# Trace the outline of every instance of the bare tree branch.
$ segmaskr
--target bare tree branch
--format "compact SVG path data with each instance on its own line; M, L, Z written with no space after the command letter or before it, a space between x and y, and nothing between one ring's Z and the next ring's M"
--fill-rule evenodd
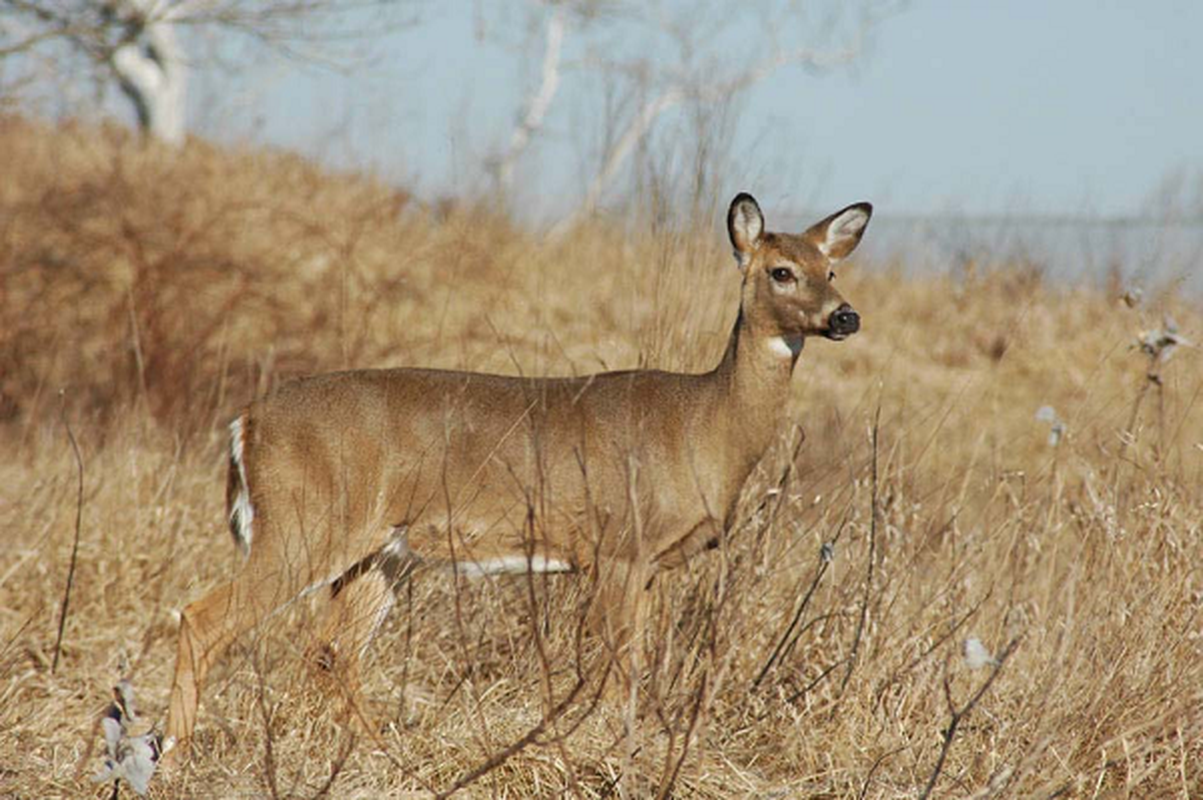
M869 34L878 23L901 8L896 4L886 4L863 13L845 45L827 49L813 46L782 47L776 44L775 26L769 25L767 54L747 62L741 56L733 60L706 51L714 32L707 28L707 22L721 25L727 17L719 14L717 20L710 19L705 6L682 18L672 18L664 13L645 13L636 19L636 24L653 26L660 37L671 41L679 54L676 62L665 65L663 53L625 55L621 52L590 56L567 63L567 68L592 71L625 79L645 96L605 153L599 168L589 181L577 207L553 227L551 236L561 236L595 211L633 153L649 137L665 113L688 104L703 106L728 101L785 68L798 67L812 74L822 74L857 61L863 54Z
M683 102L686 96L679 88L672 88L644 103L617 141L607 156L603 165L591 182L575 212L555 225L550 233L554 239L565 234L585 217L594 212L602 196L636 147L647 135L661 114Z

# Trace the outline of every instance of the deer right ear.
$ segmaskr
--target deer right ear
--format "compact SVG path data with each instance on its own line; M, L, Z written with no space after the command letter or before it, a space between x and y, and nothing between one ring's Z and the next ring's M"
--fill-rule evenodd
M844 208L812 226L802 235L834 263L848 256L859 244L873 211L872 205L866 202L861 202Z
M744 267L752 251L757 245L764 230L764 220L763 215L756 201L750 194L741 193L732 200L728 215L728 233L741 269Z

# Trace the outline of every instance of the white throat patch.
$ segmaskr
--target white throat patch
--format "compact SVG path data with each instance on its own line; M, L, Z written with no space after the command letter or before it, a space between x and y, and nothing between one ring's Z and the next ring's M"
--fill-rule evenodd
M802 351L803 337L799 336L776 336L768 340L768 346L771 352L775 355L782 358L794 358Z

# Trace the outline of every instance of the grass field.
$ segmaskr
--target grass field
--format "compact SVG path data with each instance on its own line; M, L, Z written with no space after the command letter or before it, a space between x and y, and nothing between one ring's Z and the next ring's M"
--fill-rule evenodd
M1203 336L1199 305L1153 286L1132 306L1112 287L1050 285L1033 265L965 265L954 274L907 279L879 264L854 263L838 276L840 291L862 313L863 331L845 343L811 342L797 367L787 427L746 488L739 524L723 547L659 581L636 708L595 691L598 654L576 624L589 587L572 575L459 582L425 573L408 583L368 657L365 686L374 727L347 718L302 663L306 627L322 600L301 602L237 644L206 686L191 765L152 787L152 796L423 796L459 788L465 796L920 797L1203 797L1203 369L1195 346L1156 356L1136 344L1170 314L1189 340ZM103 749L97 721L118 678L133 680L147 722L163 720L180 608L229 576L240 561L224 524L224 424L247 399L292 375L356 366L419 365L558 376L639 365L700 370L717 362L735 313L739 281L722 228L655 232L592 222L562 241L545 242L483 206L427 205L366 177L328 174L288 153L223 151L196 141L179 154L142 146L119 131L79 126L52 129L14 118L0 120L0 688L0 796L108 796L112 790L89 783ZM960 652L975 637L1003 662L972 670ZM78 556L56 669L58 628L76 537Z

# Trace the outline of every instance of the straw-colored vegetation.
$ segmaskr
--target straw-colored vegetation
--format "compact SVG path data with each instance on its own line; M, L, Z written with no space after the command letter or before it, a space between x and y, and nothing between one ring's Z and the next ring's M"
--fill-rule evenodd
M601 654L577 626L589 587L572 575L466 581L424 572L406 585L365 666L370 731L325 696L301 657L319 595L296 605L235 647L206 686L191 764L151 788L155 796L422 796L464 785L467 796L568 796L859 797L936 796L1200 796L1203 792L1203 371L1196 347L1159 361L1133 344L1169 312L1189 339L1203 334L1203 314L1179 296L1152 291L1133 309L1108 290L1051 285L1029 266L910 279L861 262L837 278L865 325L849 342L808 344L797 371L788 427L746 490L742 521L727 543L658 583L637 703L596 691ZM428 206L367 178L330 175L287 153L223 151L195 141L178 154L143 146L117 131L84 127L50 129L11 118L0 125L0 660L0 796L107 795L89 782L102 748L96 720L118 678L131 677L148 722L164 716L179 609L238 568L224 520L224 423L244 400L294 374L347 367L413 364L561 375L641 364L700 370L717 360L734 315L738 281L720 225L676 234L593 224L558 242L544 242L484 207ZM79 553L56 670L51 667L76 533ZM1005 660L973 670L960 653L971 636ZM1056 446L1036 411L1048 404L1065 427ZM68 425L81 450L83 491L70 439Z

